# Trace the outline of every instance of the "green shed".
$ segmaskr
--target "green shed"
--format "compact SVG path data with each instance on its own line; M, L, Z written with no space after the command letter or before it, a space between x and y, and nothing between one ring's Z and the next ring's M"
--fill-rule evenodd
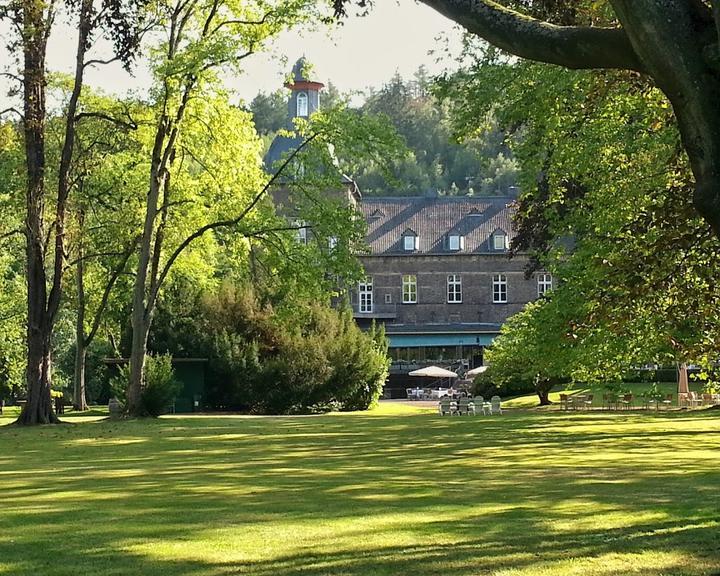
M174 358L172 362L175 374L178 381L182 383L182 389L176 398L175 405L175 413L189 413L201 411L205 400L205 377L206 367L208 360L204 358Z
M172 363L175 375L182 387L176 398L174 408L174 413L190 413L202 411L205 399L205 377L208 358L173 358ZM126 358L110 358L103 360L107 366L116 368L111 373L130 361Z

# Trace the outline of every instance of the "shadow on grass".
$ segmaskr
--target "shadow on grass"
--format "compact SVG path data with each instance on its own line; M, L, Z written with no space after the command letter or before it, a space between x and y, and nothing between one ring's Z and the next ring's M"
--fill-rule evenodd
M157 421L101 422L36 430L8 429L0 431L0 489L4 501L0 523L0 573L29 574L99 574L227 575L414 574L480 574L505 569L531 574L545 565L564 575L563 564L586 566L582 573L697 574L720 570L718 525L717 414L516 414L495 418L442 418L432 415L402 416L332 415L315 418L170 418Z

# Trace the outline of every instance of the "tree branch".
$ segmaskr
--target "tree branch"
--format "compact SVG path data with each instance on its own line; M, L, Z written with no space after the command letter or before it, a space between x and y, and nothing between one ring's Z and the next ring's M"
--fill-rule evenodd
M22 113L15 108L11 107L0 111L0 116L2 116L8 113L14 113L22 120L24 120L24 117Z
M106 306L115 283L124 271L127 264L136 247L139 242L140 238L138 237L131 243L122 255L123 257L121 261L113 271L109 280L105 287L98 309L96 311L90 331L85 338L83 343L86 348L90 345L96 334L99 328L104 310Z
M645 68L632 47L624 31L620 28L602 28L553 25L516 12L492 0L421 0L426 4L492 44L514 55L531 60L560 65L572 69L593 69L597 68L626 69L644 72Z
M263 15L263 17L259 20L228 20L221 22L215 26L215 27L210 34L214 34L224 26L237 25L260 25L265 24L269 17L275 13L271 10Z
M75 121L77 122L85 118L95 118L105 120L130 130L136 130L138 127L137 123L128 116L129 121L124 121L101 112L82 112L74 116Z
M273 175L245 209L236 217L231 219L217 221L206 225L198 229L184 240L180 244L171 255L165 264L158 278L158 280L148 299L148 309L151 309L151 305L157 297L158 292L175 261L186 248L196 240L209 231L217 229L231 227L240 223L255 207L259 203L261 199L274 184L286 168L302 150L321 134L315 133L303 141L285 160L280 167Z

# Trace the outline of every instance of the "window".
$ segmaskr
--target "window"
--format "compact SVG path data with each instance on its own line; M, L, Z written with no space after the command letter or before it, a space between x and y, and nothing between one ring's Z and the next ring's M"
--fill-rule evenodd
M538 297L544 296L548 291L552 290L552 275L547 273L542 273L544 274L539 274L537 279L538 281L537 290L538 288Z
M305 222L301 220L296 220L293 225L299 227L295 229L296 237L296 241L301 244L306 245L307 243L307 229L305 226Z
M507 303L507 277L503 274L493 275L493 303Z
M359 313L372 313L373 309L373 282L371 277L359 283L358 291L359 295Z
M385 304L391 304L392 302L392 296L390 293L386 293L385 296L384 301L385 299Z
M419 249L419 237L413 234L408 234L403 236L403 247L405 251L413 251Z
M448 249L453 251L457 251L464 250L464 236L456 235L448 235Z
M415 275L403 275L402 280L403 303L406 304L417 303L417 280Z
M507 237L505 233L500 231L493 235L493 240L492 245L494 250L507 250Z
M300 92L297 96L297 116L302 117L308 117L308 95L304 92Z
M338 241L337 237L332 236L328 238L328 248L331 250L335 249L338 243Z
M462 290L461 277L458 275L447 275L447 299L448 303L462 303Z

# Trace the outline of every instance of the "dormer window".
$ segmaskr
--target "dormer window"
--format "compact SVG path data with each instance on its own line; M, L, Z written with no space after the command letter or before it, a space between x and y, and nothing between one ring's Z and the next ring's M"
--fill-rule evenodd
M448 249L452 251L457 251L464 250L465 247L464 236L452 234L448 236Z
M415 251L419 249L419 236L412 233L406 233L403 237L403 249L406 251Z
M508 247L507 242L507 235L502 231L496 231L492 237L492 246L493 250L502 251L507 250Z
M302 117L308 117L308 97L307 93L303 92L299 92L297 96L297 116Z

